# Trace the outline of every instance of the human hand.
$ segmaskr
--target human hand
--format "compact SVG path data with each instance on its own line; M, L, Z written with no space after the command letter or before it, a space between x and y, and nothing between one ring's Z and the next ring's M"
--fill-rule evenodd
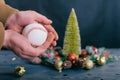
M51 45L51 46L55 46L56 44L57 39L58 41L58 35L54 28L51 26L52 22L51 20L50 20L46 17L34 11L29 10L27 11L20 11L13 14L7 19L6 24L6 29L10 29L15 31L19 33L22 33L23 28L27 25L33 23L38 22L36 23L41 23L46 29L46 30L49 32L47 33L52 32L55 37Z
M35 63L40 63L41 62L40 58L37 57L39 56L46 51L51 44L54 38L54 36L52 32L48 33L48 37L45 43L42 45L38 47L33 47L26 37L25 37L22 35L12 30L5 30L5 37L3 45L3 47L10 48L14 53L22 58L23 58Z

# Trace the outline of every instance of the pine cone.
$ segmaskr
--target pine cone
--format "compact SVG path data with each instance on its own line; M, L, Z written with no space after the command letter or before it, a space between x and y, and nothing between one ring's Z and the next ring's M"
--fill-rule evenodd
M77 69L86 67L85 66L85 61L83 59L80 59L72 61L72 68Z
M68 61L63 62L63 67L64 69L68 69L72 67L72 65L71 61L67 60Z

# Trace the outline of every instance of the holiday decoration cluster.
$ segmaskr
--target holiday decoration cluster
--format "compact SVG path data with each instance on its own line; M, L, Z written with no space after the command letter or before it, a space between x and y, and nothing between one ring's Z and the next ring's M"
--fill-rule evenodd
M47 50L46 55L43 56L43 54L40 58L44 61L43 62L42 64L56 68L59 72L62 72L63 69L91 69L95 66L97 65L101 66L106 64L109 58L110 52L103 47L101 48L97 48L93 46L85 46L87 47L83 50L82 51L80 55L79 53L79 56L74 53L69 53L68 55L64 55L63 52L62 48L60 47L55 47L52 51L48 51Z
M66 25L66 29L64 39L63 48L59 47L56 47L52 50L48 50L47 49L46 54L40 56L40 58L41 58L43 62L41 63L43 64L54 67L56 69L60 72L62 72L63 69L91 69L96 65L104 65L106 64L109 57L110 52L104 48L97 48L94 46L86 46L86 48L82 50L81 49L81 45L80 30L79 28L77 18L74 10L72 7L72 9L69 16L68 21Z

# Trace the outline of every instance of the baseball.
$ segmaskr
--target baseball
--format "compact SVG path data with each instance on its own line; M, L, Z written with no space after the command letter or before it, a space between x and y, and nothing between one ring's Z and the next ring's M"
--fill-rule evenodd
M41 45L46 41L47 37L47 31L42 24L38 23L32 23L26 26L25 27L23 30L22 34L26 37L27 37L29 41L30 41L33 46L40 46Z

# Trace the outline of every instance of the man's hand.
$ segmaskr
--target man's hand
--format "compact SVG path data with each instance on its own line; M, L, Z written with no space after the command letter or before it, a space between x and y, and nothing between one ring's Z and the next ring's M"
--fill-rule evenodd
M46 51L53 41L54 37L55 37L52 32L50 32L48 33L48 37L46 41L43 45L40 46L35 48L36 47L33 47L26 37L25 37L22 35L12 30L5 30L5 37L4 41L3 46L11 49L11 51L12 49L14 53L19 56L32 62L36 63L40 63L42 61L37 57L41 55L40 54L44 53Z
M20 11L13 14L7 19L6 24L6 29L10 29L15 31L19 33L22 33L23 28L27 25L35 22L40 23L45 27L49 34L50 31L51 32L52 32L55 37L51 45L51 46L55 46L56 44L57 39L58 41L58 35L54 28L53 28L51 24L52 24L52 21L46 17L34 11L29 10L27 11Z

